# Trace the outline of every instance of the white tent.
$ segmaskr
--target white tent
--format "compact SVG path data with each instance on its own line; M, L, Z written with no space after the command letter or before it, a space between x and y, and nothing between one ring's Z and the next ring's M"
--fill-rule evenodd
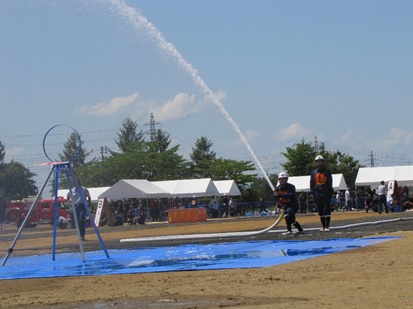
M200 197L205 196L220 195L218 190L210 178L204 178L202 179L194 179L176 180L162 181L158 181L150 182L153 184L171 194L171 196L182 197L182 198L195 196Z
M120 180L107 190L103 192L99 195L99 198L108 198L112 200L122 199L127 198L149 198L153 197L155 198L170 197L169 193L152 183L146 180Z
M168 180L166 181L152 181L151 183L155 185L165 191L169 193L173 196L176 185L178 180Z
M413 186L413 166L395 166L395 170L394 179L391 180L397 180L398 185L401 186L409 186L409 187Z
M96 203L98 201L99 197L99 195L110 188L111 187L94 187L90 188L87 188L90 194L92 203ZM60 189L62 190L58 190L58 196L66 197L69 191L68 189Z
M214 184L218 190L220 195L226 194L232 196L239 196L242 194L241 193L237 185L234 180L222 180L218 181L213 181Z
M386 167L380 167L360 168L357 175L355 183L356 186L366 186L377 187L382 180L386 182L393 180L397 180L399 186L413 186L413 166L388 166Z
M332 175L333 181L333 189L336 191L341 190L345 190L347 189L347 185L345 180L343 174L334 174Z
M288 182L295 185L296 189L296 192L309 192L310 190L310 177L309 175L307 176L292 176L288 178ZM347 189L347 185L344 178L343 174L334 174L332 175L333 181L333 188L335 191L340 190L345 190Z
M310 190L310 176L292 176L288 178L288 182L296 186L296 192L309 192Z

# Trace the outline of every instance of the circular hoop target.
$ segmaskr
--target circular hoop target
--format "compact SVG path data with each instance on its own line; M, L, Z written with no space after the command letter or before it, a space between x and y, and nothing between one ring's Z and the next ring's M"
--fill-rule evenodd
M50 128L46 133L43 139L43 151L45 155L50 161L52 163L59 163L61 160L59 153L59 151L63 151L65 147L65 143L70 142L68 143L73 144L74 153L68 162L71 164L76 160L79 155L81 151L81 141L79 133L72 127L68 125L63 124L59 124ZM47 143L48 150L46 150L46 145Z

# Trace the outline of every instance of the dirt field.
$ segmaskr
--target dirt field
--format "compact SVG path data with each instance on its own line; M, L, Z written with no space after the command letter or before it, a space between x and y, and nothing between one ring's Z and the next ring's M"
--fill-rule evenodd
M0 280L0 308L219 308L387 308L413 308L413 296L411 292L413 281L413 212L385 214L359 212L333 213L331 233L321 233L310 229L320 226L318 217L313 215L299 216L298 220L308 231L290 240L320 239L342 237L362 237L372 235L382 235L403 236L403 238L367 247L267 268L206 271L193 271L106 276L13 280ZM162 235L246 231L258 230L268 227L275 221L275 217L251 217L212 220L204 223L184 224L150 223L144 226L103 227L99 230L109 249L118 247L122 238ZM26 247L35 248L36 253L51 250L50 226L42 226L29 231L24 231L16 245L14 255L27 254ZM14 226L6 226L0 233L0 254L5 255L17 231ZM75 231L60 231L57 238L59 251L76 244ZM92 248L97 245L92 229L87 229L88 240L85 244L85 249ZM286 239L279 233L263 234L262 239ZM376 223L367 225L361 223L351 228L347 225L364 222ZM275 229L285 229L284 221Z

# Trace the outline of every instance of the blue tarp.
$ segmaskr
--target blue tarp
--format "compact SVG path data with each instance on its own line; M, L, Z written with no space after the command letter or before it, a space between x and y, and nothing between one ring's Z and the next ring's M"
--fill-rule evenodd
M363 247L394 239L400 237L374 237L370 238L347 238L311 241L296 241L292 240L282 241L261 241L237 242L203 245L185 245L181 246L114 250L109 250L110 259L101 251L89 252L85 253L86 262L82 262L80 253L73 253L57 254L54 262L50 254L20 257L10 257L6 265L0 268L0 279L36 278L78 276L89 276L160 272L224 269L245 268L257 268L273 266L351 249Z

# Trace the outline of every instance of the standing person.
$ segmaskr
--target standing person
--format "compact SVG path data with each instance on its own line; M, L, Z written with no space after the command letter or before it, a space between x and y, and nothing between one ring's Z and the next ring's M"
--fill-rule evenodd
M340 191L337 191L336 195L336 199L335 206L336 211L341 210L340 203L340 198L341 194Z
M381 181L380 185L379 185L377 190L378 200L378 211L380 215L382 212L382 206L383 206L386 213L389 213L387 206L387 188L384 182L385 181Z
M298 198L299 208L301 214L306 214L307 208L307 195L306 193L302 191L299 196Z
M351 198L350 187L348 187L345 192L345 204L343 208L343 210L351 211Z
M265 201L263 197L261 197L260 202L260 211L259 211L260 213L264 212L268 212L268 210L267 210Z
M332 182L332 175L330 170L325 167L325 159L320 155L316 155L315 162L317 166L311 173L310 178L310 189L313 195L320 218L322 225L322 229L320 229L320 232L329 232L329 228L331 219L331 209L330 205L331 199L331 195L333 191Z
M372 204L370 209L375 212L378 212L378 195L376 194L374 194Z
M150 199L149 205L150 209L150 217L153 222L155 222L157 218L156 203L154 199Z
M225 217L225 218L229 216L230 216L229 201L227 194L224 194L224 196L222 200L223 206L224 206L224 210L223 217Z
M292 224L298 229L298 233L303 232L303 229L297 220L295 215L298 210L298 205L296 197L296 187L292 184L288 183L288 174L285 172L281 172L278 177L279 185L275 188L274 193L274 198L278 201L280 206L285 210L284 218L287 226L287 231L281 235L288 235L292 234Z
M78 221L79 229L81 240L85 240L85 234L86 220L87 212L84 205L82 201L82 197L86 202L88 207L90 207L91 201L90 193L86 187L81 186L79 179L77 182L79 190L75 187L70 190L67 195L67 199L71 202L72 206L74 205Z

